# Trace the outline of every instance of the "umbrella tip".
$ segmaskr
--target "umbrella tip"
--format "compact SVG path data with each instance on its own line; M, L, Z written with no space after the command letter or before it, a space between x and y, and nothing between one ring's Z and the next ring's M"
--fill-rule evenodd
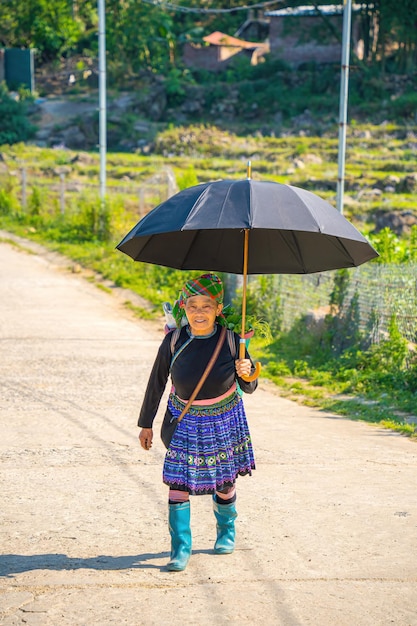
M250 180L251 178L251 163L250 159L247 163L247 179Z

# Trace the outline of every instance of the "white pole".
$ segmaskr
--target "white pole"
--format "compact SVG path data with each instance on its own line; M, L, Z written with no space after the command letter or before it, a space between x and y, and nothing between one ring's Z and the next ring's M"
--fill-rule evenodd
M351 34L351 20L352 0L344 0L343 17L342 57L341 62L341 80L340 95L339 118L339 143L338 166L337 199L337 208L340 213L343 213L343 205L345 170L346 131L347 121L348 86L349 80L350 32Z
M105 33L105 0L98 0L98 11L99 23L98 27L99 45L99 140L100 162L100 197L102 202L105 202L106 188L106 152L107 148L106 127L106 56Z

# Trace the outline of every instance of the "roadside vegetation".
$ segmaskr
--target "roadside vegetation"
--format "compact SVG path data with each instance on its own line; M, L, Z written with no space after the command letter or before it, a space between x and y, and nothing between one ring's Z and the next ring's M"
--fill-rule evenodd
M267 323L272 334L257 332L251 343L252 355L263 363L263 377L271 380L284 396L355 419L374 422L412 437L416 436L414 416L417 396L417 359L414 350L399 333L394 317L391 321L389 336L377 344L371 344L365 333L352 335L350 328L337 314L349 274L345 269L337 273L329 304L332 308L326 317L321 334L309 333L303 316L296 320L290 329L282 331L276 304L268 300L268 277L262 277L248 296L248 314ZM97 284L104 280L133 291L144 298L147 306L137 309L130 303L125 303L140 317L160 319L162 302L174 300L184 276L180 271L138 263L115 250L115 246L137 220L137 200L111 193L103 206L98 199L97 189L85 189L71 195L63 215L59 209L58 197L47 196L43 183L53 186L56 165L69 167L72 181L98 181L99 155L88 154L88 166L77 153L60 149L43 149L21 143L1 148L2 161L7 167L0 190L0 228L34 240L65 255L79 265L94 270ZM335 192L329 180L335 180L335 138L299 137L274 138L240 137L208 127L171 128L159 136L155 155L110 154L108 166L109 187L128 173L139 183L169 164L180 188L219 177L244 178L247 154L257 159L252 164L254 178L275 180L305 187L334 202ZM411 193L389 191L380 196L365 193L388 175L404 176L414 170L408 146L410 129L385 125L381 127L353 129L349 143L351 152L347 168L347 217L368 236L381 255L376 263L408 263L417 261L417 231L413 226L410 236L397 237L389 228L374 234L373 212L383 204L412 208L415 196ZM36 175L29 187L26 207L22 207L19 168L24 162ZM304 167L294 167L294 159L303 159ZM347 338L342 347L338 338L342 335ZM167 145L171 154L164 155ZM363 175L357 176L361 166ZM146 210L152 209L152 200Z

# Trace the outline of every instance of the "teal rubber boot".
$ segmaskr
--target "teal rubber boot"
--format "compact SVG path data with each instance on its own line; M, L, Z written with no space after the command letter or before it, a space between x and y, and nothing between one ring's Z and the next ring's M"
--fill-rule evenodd
M235 543L235 521L237 514L235 503L227 504L224 505L218 504L214 495L213 500L213 508L217 523L217 539L215 543L214 550L215 554L229 554L234 551Z
M192 550L192 540L190 524L190 502L185 502L180 504L169 504L169 529L171 537L171 551L170 560L167 566L168 571L183 571L186 567L190 558Z

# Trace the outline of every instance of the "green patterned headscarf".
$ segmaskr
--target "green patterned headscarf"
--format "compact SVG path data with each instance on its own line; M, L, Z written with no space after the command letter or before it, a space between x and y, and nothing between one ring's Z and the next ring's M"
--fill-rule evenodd
M185 283L180 293L178 300L174 303L173 310L173 315L178 327L181 327L185 313L184 306L186 301L189 297L198 295L207 296L214 300L219 304L223 303L224 291L222 282L218 276L214 274L208 273L200 276L195 279L191 279ZM216 319L221 325L225 322L222 314Z

